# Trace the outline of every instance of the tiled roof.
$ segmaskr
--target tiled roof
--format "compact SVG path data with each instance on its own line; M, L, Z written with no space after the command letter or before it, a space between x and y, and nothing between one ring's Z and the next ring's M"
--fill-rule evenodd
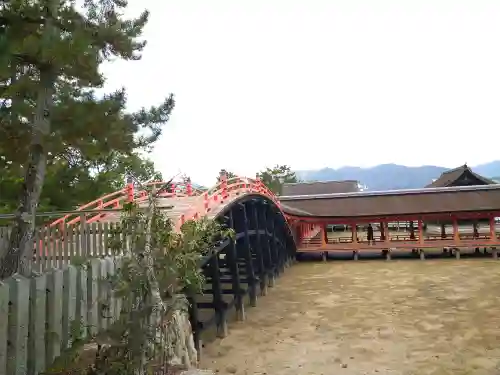
M455 212L500 211L500 185L488 185L486 186L438 188L430 188L381 192L364 192L310 196L281 197L280 200L285 213L298 216L310 216L340 218L357 217L372 217L419 214L437 214Z
M310 195L321 194L347 193L351 192L355 192L359 191L358 182L353 180L347 180L343 181L308 182L290 183L284 183L282 191L282 196Z
M494 181L475 173L465 164L465 165L447 171L442 173L441 176L430 184L425 187L447 187L452 185L456 181L465 173L469 173L484 184L484 185L495 184Z

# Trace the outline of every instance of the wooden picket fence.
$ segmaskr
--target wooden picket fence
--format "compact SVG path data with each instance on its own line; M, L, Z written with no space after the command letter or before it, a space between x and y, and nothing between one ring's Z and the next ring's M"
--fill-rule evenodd
M30 278L15 276L0 282L0 375L37 375L46 370L63 351L71 346L75 335L75 326L82 328L78 333L82 338L94 336L98 332L106 329L118 319L121 309L121 302L112 292L108 277L114 274L119 263L120 257L92 258L85 267L66 264L60 268L52 269L38 276Z
M54 268L61 268L71 264L76 257L79 260L93 258L102 258L108 256L120 255L110 249L109 244L110 239L119 236L124 240L124 233L119 228L120 223L110 222L96 222L91 224L83 223L78 225L66 226L62 229L57 226L50 227L46 226L37 228L35 232L32 246L33 248L33 254L31 267L33 271L41 273ZM0 228L0 252L6 248L11 229L7 225Z

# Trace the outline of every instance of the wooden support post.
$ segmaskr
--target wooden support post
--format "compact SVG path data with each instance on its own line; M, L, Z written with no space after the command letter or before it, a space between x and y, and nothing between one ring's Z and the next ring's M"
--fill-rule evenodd
M379 224L380 230L380 240L382 241L386 241L386 226L385 228L386 223L385 221L381 221Z
M384 221L383 223L382 221L382 225L384 229L384 238L385 242L389 245L391 241L391 238L389 230L389 226L388 221Z
M478 238L479 237L478 226L477 220L474 220L473 223L473 236L474 238Z
M421 260L425 260L425 253L423 249L419 249L420 257Z
M455 255L456 259L460 259L460 255L462 254L460 254L460 250L461 249L457 248L455 250Z
M356 262L359 258L359 253L356 249L354 252L353 250L353 258Z
M498 259L498 253L496 247L492 247L492 258L494 259Z
M494 217L490 217L489 219L490 235L490 241L492 242L496 242L497 238L496 237L495 218Z
M288 255L287 257L286 251L282 252L278 247L276 241L276 217L273 211L270 220L270 241L271 251L274 255L277 262L276 273L278 275L284 272L285 264L287 261Z
M284 272L286 267L290 266L291 262L291 256L288 251L285 247L280 245L280 237L281 229L279 225L276 224L279 222L278 216L274 215L274 219L272 223L272 229L274 245L279 256L280 260L280 272Z
M243 211L244 235L245 259L247 278L249 288L249 292L250 306L255 307L257 302L257 279L255 275L255 271L253 265L252 249L251 247L249 233L249 222L247 210L245 205L242 206Z
M211 281L213 292L213 298L217 331L217 337L222 338L226 337L228 332L226 313L226 304L223 299L222 291L222 287L220 277L219 258L219 254L214 254L210 262L210 271Z
M329 254L325 251L323 251L322 254L322 261L326 261L325 262L327 261L327 254Z
M233 297L235 301L236 317L237 320L241 321L245 320L245 313L243 299L244 292L241 287L240 281L240 277L238 265L238 260L236 242L234 239L231 239L227 255L228 259L227 259L231 274ZM233 212L232 209L229 213L229 227L233 229L235 228L234 221Z
M410 221L409 223L410 235L410 239L413 240L415 239L415 234L414 225L413 221Z
M266 272L268 279L268 287L274 287L277 271L277 265L278 261L271 250L270 240L268 235L269 227L268 217L267 214L268 210L268 206L264 203L260 204L261 210L260 219L262 224L263 236L263 251L265 256L264 259L267 259L266 266Z
M446 238L446 228L445 223L441 223L441 238L444 239Z
M455 244L458 245L460 241L460 237L459 232L457 219L455 216L453 219L453 236Z
M419 242L420 243L418 244L423 245L424 241L423 225L423 221L420 219L418 221Z
M275 230L276 236L276 240L279 241L280 245L279 247L283 253L284 263L285 261L285 267L290 267L296 260L296 248L292 247L295 245L289 243L286 239L286 228L280 223Z
M355 222L351 223L352 241L353 244L357 244L358 243L357 232L357 226Z
M255 237L256 241L256 251L257 263L259 267L260 288L260 292L261 296L267 295L267 286L266 263L266 259L264 259L264 253L261 238L260 225L258 215L258 208L256 203L253 203L252 207L254 223L254 228L256 235Z
M322 224L321 229L321 235L322 243L322 247L325 247L328 243L328 239L327 226L326 224Z

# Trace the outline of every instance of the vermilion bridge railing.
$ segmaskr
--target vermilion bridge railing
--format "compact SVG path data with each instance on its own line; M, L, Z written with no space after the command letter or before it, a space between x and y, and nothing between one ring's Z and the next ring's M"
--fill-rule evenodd
M114 227L113 223L100 223L108 214L117 216L125 203L133 201L137 203L145 202L148 198L147 190L137 188L131 183L124 188L87 203L49 223L37 229L33 246L34 250L35 262L48 263L46 267L52 266L56 263L67 264L73 256L100 256L107 252L102 247L102 240ZM214 216L225 206L239 197L248 194L257 194L266 196L279 207L281 206L277 196L258 178L234 177L229 179L223 179L213 187L205 191L193 188L189 183L171 183L168 189L162 191L158 194L158 198L170 198L173 205L177 202L181 202L184 209L180 215L175 218L174 226L178 230L187 220L196 220L204 216ZM308 225L301 228L300 239L314 239L321 230L320 226ZM159 189L168 183L160 181L155 181L143 185L147 188ZM3 227L0 236L0 242L5 244L9 231L8 227ZM79 250L86 243L86 251ZM43 216L52 216L47 213L39 213ZM91 238L81 238L82 236Z
M186 221L196 220L204 216L214 215L227 204L245 194L257 194L266 196L279 207L281 206L277 196L258 178L235 177L228 179L223 178L215 186L205 191L193 188L190 183L171 182L168 187L157 195L160 198L170 198L173 206L178 202L182 203L184 209L176 219L174 224L177 231ZM35 247L39 249L46 248L35 252L41 256L47 256L50 248L59 248L62 235L75 228L80 232L84 231L84 227L90 225L89 230L94 231L99 230L94 224L98 223L111 213L105 210L114 212L114 214L122 208L125 203L132 201L138 203L145 202L148 198L147 188L158 189L166 186L167 182L159 181L154 181L144 185L145 189L137 189L133 184L129 184L124 188L96 199L53 221L47 227L50 234L43 237L44 247L37 243ZM320 228L316 226L309 226L301 232L301 238L312 238L318 235Z
M266 187L259 179L255 179L243 177L236 177L221 181L216 185L207 191L192 188L191 184L179 183L171 183L171 187L156 195L160 198L171 198L189 202L188 209L182 213L178 227L188 220L197 219L208 214L221 206L227 204L228 200L243 194L260 194L266 196L279 206L279 201L273 192ZM99 212L107 208L118 209L122 208L124 203L131 202L141 203L149 199L146 189L136 190L133 184L128 184L127 187L106 195L81 206L72 213L64 216L50 223L49 227L74 225L84 218L86 223L97 222L107 214ZM167 182L156 181L145 184L146 188L158 189L164 186ZM83 216L80 211L87 211ZM87 212L96 209L95 213Z

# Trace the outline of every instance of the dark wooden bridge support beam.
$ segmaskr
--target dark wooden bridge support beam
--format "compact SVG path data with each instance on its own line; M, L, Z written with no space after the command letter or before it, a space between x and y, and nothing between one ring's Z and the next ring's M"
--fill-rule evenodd
M217 331L217 337L223 338L227 336L227 315L226 317L227 305L223 299L221 280L220 276L219 259L219 254L213 256L210 262L210 269L211 279L213 294L213 303L215 312L215 316Z
M280 251L279 245L276 238L277 234L276 229L276 219L273 213L270 220L270 235L271 251L274 255L277 263L276 270L276 274L278 275L284 272L285 265L286 259L282 251Z
M238 257L236 243L235 238L230 240L229 248L227 254L227 260L230 271L231 277L233 296L235 303L236 315L236 319L240 321L245 320L245 313L243 299L245 292L241 286L240 281L240 274L238 266ZM233 213L231 210L229 213L229 228L235 229Z
M290 243L290 239L288 237L287 239L287 234L286 230L284 226L280 226L280 231L279 231L283 246L283 250L286 255L285 254L286 263L285 263L287 268L297 261L296 256L297 255L296 248L294 243Z
M249 217L246 206L244 204L242 207L243 212L244 238L245 268L246 266L247 279L249 291L250 306L255 307L257 302L257 282L258 280L255 274L250 238L249 233Z
M258 208L258 204L254 201L252 205L253 221L253 226L256 234L254 244L255 242L255 251L257 260L257 264L259 269L260 288L260 292L261 296L267 295L267 282L266 261L264 258L264 254L262 241L261 234L261 227L259 221Z
M212 250L205 256L201 260L200 266L206 278L206 284L203 290L203 295L195 295L186 290L187 297L190 304L189 312L195 346L199 356L202 350L201 333L211 327L215 327L219 338L224 338L228 333L228 314L234 306L237 320L245 320L245 298L248 293L250 306L257 306L257 284L259 284L261 295L267 295L267 288L275 285L276 277L283 271L285 266L296 254L296 249L292 234L285 219L272 202L264 202L259 198L252 197L248 200L236 204L217 217L218 222L233 229L236 237L218 242ZM205 310L212 310L213 313L206 318ZM207 300L208 296L212 296L212 300Z
M260 206L260 221L263 227L263 237L262 250L264 254L266 272L268 283L268 287L274 287L276 279L276 269L277 261L274 255L271 250L268 215L268 207L264 202Z

